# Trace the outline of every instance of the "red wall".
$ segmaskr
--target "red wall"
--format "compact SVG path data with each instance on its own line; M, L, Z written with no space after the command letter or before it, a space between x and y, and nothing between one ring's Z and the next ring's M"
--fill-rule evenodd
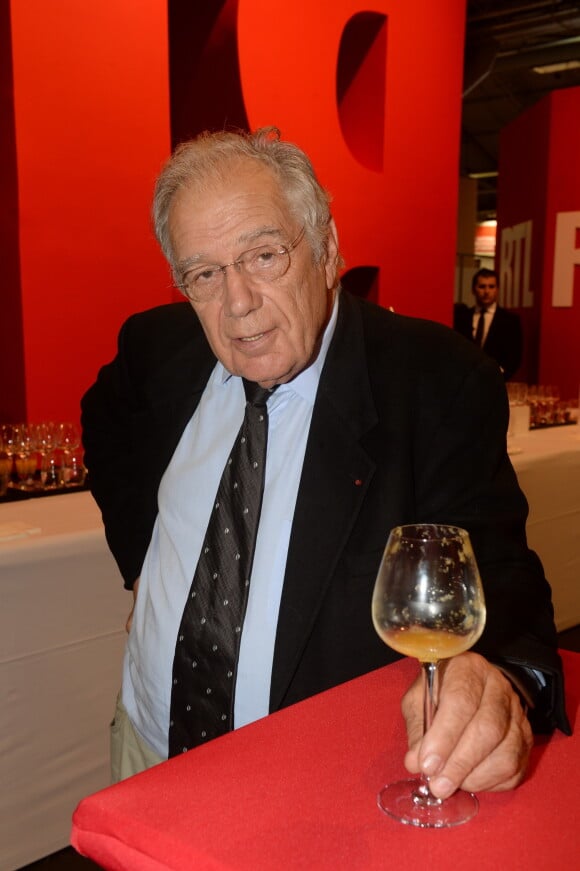
M25 383L25 412L29 420L77 419L79 398L95 377L98 366L113 355L117 328L128 313L171 299L169 276L149 229L151 189L157 173L169 150L168 71L166 4L161 0L99 0L98 4L66 0L47 3L42 0L13 1L11 5L15 127L19 218L20 286Z
M549 107L545 101L541 101L502 130L500 139L498 193L498 213L496 266L500 271L501 303L517 311L521 318L524 335L523 357L522 366L512 380L522 380L530 384L537 382L541 312L543 257L543 241L545 234L545 219L547 178L546 155L548 151L550 134ZM506 227L514 227L525 221L532 221L532 234L530 255L530 280L525 292L521 282L506 299L508 281L502 271L501 248L503 239L502 234ZM529 301L533 295L533 306L522 304ZM522 249L521 257L526 256Z
M79 399L101 364L112 356L117 329L128 313L173 299L168 272L149 231L150 198L155 177L170 148L169 85L171 81L172 142L210 126L274 124L309 151L324 183L331 190L347 266L370 279L369 295L400 311L450 322L452 306L465 0L374 0L372 12L355 0L296 0L277 17L272 7L265 16L262 0L210 0L202 6L183 0L170 2L171 53L165 0L99 0L99 4L68 0L12 2L13 97L17 171L20 282L9 291L15 307L21 307L25 408L27 419L77 418Z
M455 260L465 0L373 0L372 10L385 18L382 29L369 17L368 5L356 0L335 0L331 3L296 0L285 9L283 40L272 40L270 18L260 13L261 0L240 2L238 23L240 68L250 126L275 123L287 138L297 141L310 154L323 182L334 195L333 207L347 267L379 266L378 302L404 312L451 323ZM358 69L344 72L352 81L337 100L337 67L359 53ZM350 19L361 12L368 18L350 33L345 28ZM360 95L372 85L382 98L380 104ZM340 51L344 39L351 40L347 51Z
M20 269L18 215L18 192L16 170L16 147L14 123L14 104L9 0L0 0L0 231L0 325L2 332L0 343L0 422L26 418L24 363L24 355L20 290Z
M559 385L566 398L577 397L580 383L580 265L575 266L574 274L574 289L571 306L555 306L552 299L556 218L557 214L563 212L580 212L580 87L553 92L548 99L550 107L550 145L547 162L546 230L544 244L544 256L542 310L542 324L540 340L539 374L541 383ZM580 264L580 220L578 220L576 235L577 263Z
M518 307L525 329L525 359L519 376L530 383L557 384L565 398L577 397L580 378L580 267L576 267L576 284L571 305L561 306L553 304L553 276L556 215L560 212L580 211L580 87L552 92L520 116L502 132L500 139L500 154L498 200L498 237L500 256L498 265L501 280L501 238L504 230L526 221L532 221L529 287L521 288L520 299L527 297L531 305Z

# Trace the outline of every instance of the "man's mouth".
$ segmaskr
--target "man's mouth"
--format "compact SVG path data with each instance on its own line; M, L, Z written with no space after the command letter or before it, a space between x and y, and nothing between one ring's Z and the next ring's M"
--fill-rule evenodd
M261 333L256 335L248 337L242 337L238 340L246 343L251 343L257 341L263 337L265 333Z

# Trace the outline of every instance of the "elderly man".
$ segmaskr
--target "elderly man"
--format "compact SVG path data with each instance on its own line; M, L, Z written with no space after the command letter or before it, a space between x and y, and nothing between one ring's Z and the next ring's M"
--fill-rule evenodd
M538 559L525 545L526 504L504 448L508 408L500 372L478 349L441 325L404 317L356 299L340 289L341 256L328 200L305 154L271 128L252 133L206 134L179 147L158 178L153 209L157 237L186 300L132 316L122 328L117 355L83 399L84 442L92 489L102 510L109 544L135 601L129 629L121 695L113 727L114 776L124 776L397 658L377 637L369 615L372 590L388 532L400 523L441 522L466 528L471 536L486 591L489 622L476 650L449 660L442 677L439 710L429 731L423 736L420 680L410 688L402 704L409 736L408 769L429 774L433 791L443 798L461 785L470 790L508 789L523 778L532 739L526 707L538 728L567 728L549 590ZM253 496L238 496L254 472ZM239 543L253 525L252 542Z

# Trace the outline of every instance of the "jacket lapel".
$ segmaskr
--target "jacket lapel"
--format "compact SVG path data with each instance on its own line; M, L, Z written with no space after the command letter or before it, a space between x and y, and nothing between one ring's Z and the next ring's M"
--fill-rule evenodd
M290 542L276 639L270 700L271 710L279 707L294 673L340 556L359 511L376 465L361 446L360 438L378 421L368 378L360 312L344 292L341 296L338 321L321 377L312 419L298 495Z

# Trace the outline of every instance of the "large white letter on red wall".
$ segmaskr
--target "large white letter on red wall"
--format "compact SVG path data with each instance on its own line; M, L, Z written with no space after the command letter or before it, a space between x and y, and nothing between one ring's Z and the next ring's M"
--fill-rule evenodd
M574 275L575 267L580 267L580 211L557 213L554 250L554 264L552 294L552 306L557 307L573 307Z

